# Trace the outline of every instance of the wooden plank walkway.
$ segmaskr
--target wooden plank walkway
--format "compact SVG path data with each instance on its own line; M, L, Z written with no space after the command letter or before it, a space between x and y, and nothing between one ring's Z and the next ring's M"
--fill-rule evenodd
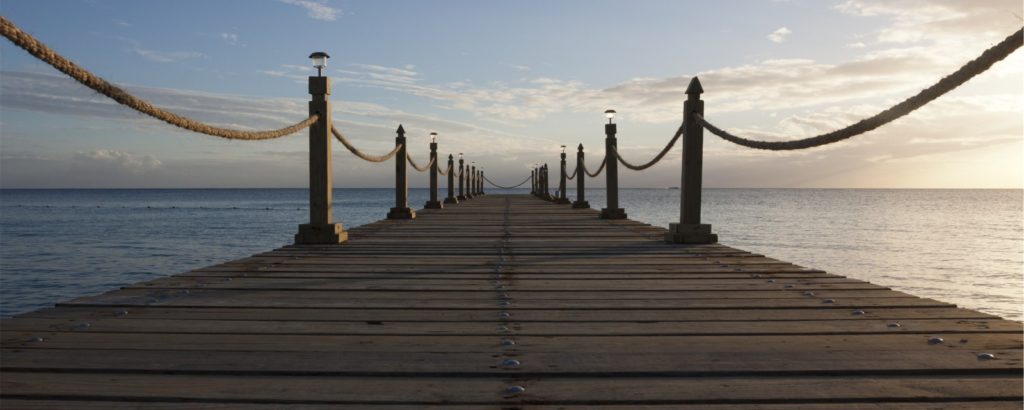
M442 210L421 210L416 221L382 221L350 230L350 242L342 246L288 246L255 256L72 301L2 321L0 404L3 408L400 408L604 409L863 408L1021 408L1022 394L1022 325L1015 322L720 245L668 245L661 240L665 230L629 220L601 221L593 210L577 210L524 196L488 195Z

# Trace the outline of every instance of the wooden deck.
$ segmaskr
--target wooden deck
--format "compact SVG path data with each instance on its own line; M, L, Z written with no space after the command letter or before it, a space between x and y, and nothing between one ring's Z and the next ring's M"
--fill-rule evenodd
M1022 408L1022 325L1015 322L720 245L681 246L663 243L664 229L632 221L599 220L594 210L575 210L529 197L488 195L439 211L423 210L415 221L382 221L350 230L350 242L342 246L288 246L255 256L72 301L2 321L2 403L3 409L28 408L401 408L603 409L864 408Z

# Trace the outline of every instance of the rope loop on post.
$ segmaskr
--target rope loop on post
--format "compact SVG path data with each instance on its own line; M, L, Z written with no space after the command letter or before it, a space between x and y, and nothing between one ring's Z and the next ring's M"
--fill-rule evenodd
M659 154L658 154L650 161L641 165L636 165L629 162L622 157L616 149L615 154L619 162L629 169L640 171L649 168L659 162L671 149L684 133L684 127L682 124L672 138Z
M1024 28L1012 34L998 44L988 49L978 57L919 93L873 116L838 130L808 138L788 141L762 141L749 139L737 136L713 125L699 115L694 116L696 121L709 131L725 140L748 148L779 151L812 148L841 141L873 130L910 113L963 84L972 78L985 71L997 62L1004 59L1024 44Z
M227 139L252 141L273 139L296 133L310 126L319 119L319 115L313 115L297 123L277 130L259 131L245 131L218 127L207 124L161 109L127 92L79 66L56 52L30 35L21 30L6 18L0 15L0 34L25 51L89 88L112 99L120 104L167 123L191 131Z
M395 156L402 146L403 145L397 145L389 152L383 155L375 156L364 153L355 147L332 125L331 130L332 133L339 142L352 153L356 156L367 161L377 163L386 161Z
M412 159L411 154L410 156L407 152L406 157L408 162L416 171L420 172L424 172L428 170L432 165L436 159L431 159L428 163L421 167Z
M516 185L512 186L505 186L499 185L495 183L490 180L484 174L483 178L485 181L498 188L503 189L514 189L519 187L523 185L527 182L533 177L529 176L520 183Z
M603 171L605 167L607 162L607 158L605 158L601 163L599 167L596 172L592 173L587 169L585 162L580 164L586 174L591 177L597 177Z

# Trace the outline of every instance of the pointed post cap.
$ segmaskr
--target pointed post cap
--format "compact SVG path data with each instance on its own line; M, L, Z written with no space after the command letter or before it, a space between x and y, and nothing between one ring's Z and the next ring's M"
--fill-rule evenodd
M687 95L701 94L704 92L698 77L694 76L691 80L685 92Z
M453 158L453 154L449 154L449 161L452 161L454 157Z
M399 134L404 134L405 132L404 127L400 124L396 132Z
M578 150L581 151L585 150L584 149L583 145L581 142L578 146Z

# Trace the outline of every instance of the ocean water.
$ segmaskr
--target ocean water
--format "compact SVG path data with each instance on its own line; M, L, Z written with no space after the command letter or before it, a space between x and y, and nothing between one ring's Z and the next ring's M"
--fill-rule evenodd
M704 191L703 222L712 224L722 243L802 265L868 281L924 297L937 299L1017 320L1024 318L1024 216L1022 190L718 189ZM48 306L59 301L111 290L117 287L243 257L290 243L298 225L308 218L306 189L176 189L172 190L0 190L0 314L4 317ZM335 189L335 217L348 228L382 219L393 204L392 189ZM663 226L678 219L679 189L625 189L620 192L621 204L632 219ZM427 200L427 189L410 189L410 206L419 207ZM594 208L604 207L604 190L588 190L588 199ZM524 193L529 190L491 190L489 194Z

